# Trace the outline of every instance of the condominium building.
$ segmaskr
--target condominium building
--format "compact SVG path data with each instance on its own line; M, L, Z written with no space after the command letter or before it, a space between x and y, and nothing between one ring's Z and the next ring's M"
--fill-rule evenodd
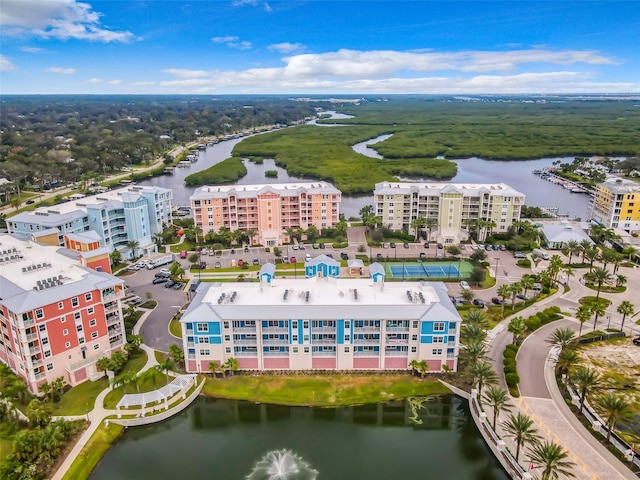
M483 241L487 231L502 233L506 231L513 222L519 221L522 207L525 200L524 194L503 183L491 184L415 183L382 182L375 185L374 196L375 214L382 218L382 224L398 230L403 229L413 232L412 222L419 217L437 220L437 227L431 228L431 239L443 243L457 243L468 238L469 220L482 220L496 225L479 230L479 239ZM429 230L425 228L427 235Z
M590 215L591 219L608 228L619 228L628 231L640 230L640 184L626 179L615 179L599 184L596 188L590 204Z
M290 241L287 229L308 229L312 224L319 230L333 227L339 220L339 206L341 198L341 192L327 182L311 182L264 185L205 186L197 189L190 199L196 226L200 227L204 234L211 232L217 233L223 227L232 231L239 230L243 231L252 230L257 234L252 239L254 243L271 246Z
M62 377L72 386L105 373L96 371L95 363L98 359L124 347L125 337L120 298L124 297L124 282L116 277L81 265L56 246L47 246L5 235L0 235L0 328L0 360L8 365L24 379L32 392L37 393L40 384Z
M217 283L201 284L192 303L180 319L187 372L208 372L211 362L225 362L232 357L237 359L240 370L406 370L412 360L426 361L431 372L457 368L461 319L449 298L444 284L440 282L410 282L384 283L382 266L374 263L371 267L372 278L346 279L318 276L302 279L274 279L275 268L267 263L259 273L260 283Z
M78 234L91 231L96 232L100 238L101 246L119 250L124 259L131 257L132 253L127 244L130 240L138 243L136 254L149 254L157 250L152 236L162 232L163 224L171 222L171 208L172 190L154 186L130 186L70 201L50 207L42 207L30 212L23 212L8 219L7 224L10 233L28 239L35 235L39 237L39 241L54 245L65 246L64 234Z

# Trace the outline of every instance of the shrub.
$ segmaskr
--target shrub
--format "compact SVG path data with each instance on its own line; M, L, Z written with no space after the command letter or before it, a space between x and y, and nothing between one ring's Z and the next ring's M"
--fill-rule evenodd
M544 311L539 312L535 315L539 318L541 325L545 325L546 324L550 321L550 317L547 313L545 309Z
M525 320L525 326L526 324L528 330L530 331L534 331L539 328L541 324L540 320L537 315L533 315Z
M528 259L521 259L517 261L517 265L520 267L525 268L530 268L531 266L531 261Z
M510 387L514 387L518 385L519 383L519 377L517 373L509 373L505 375L505 379L508 386Z
M509 344L505 347L505 351L510 351L517 352L519 348L517 345L513 344Z
M511 349L505 349L504 354L504 356L505 360L510 359L515 359L517 352Z
M510 365L505 365L503 369L504 371L505 376L510 374L514 374L517 373L516 365L514 364L508 364Z
M555 305L550 307L549 307L545 310L549 310L556 314L561 314L561 309L559 306Z

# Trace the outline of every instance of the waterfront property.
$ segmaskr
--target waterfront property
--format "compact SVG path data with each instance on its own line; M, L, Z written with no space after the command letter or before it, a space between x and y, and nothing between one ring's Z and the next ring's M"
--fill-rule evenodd
M93 231L99 235L101 246L106 247L111 251L117 248L125 259L131 257L132 253L127 246L128 241L138 241L138 253L150 254L157 249L152 239L153 235L162 232L163 224L170 223L172 191L163 187L130 186L67 202L50 207L42 207L30 212L23 212L7 220L8 232L24 238L37 237L39 242L54 245L65 246L64 234L78 234Z
M211 361L225 363L230 357L237 358L240 370L403 370L408 368L412 360L426 361L431 372L457 368L461 319L447 295L446 286L440 282L419 282L385 283L382 275L373 275L382 267L375 263L370 266L373 278L347 279L320 276L303 279L280 279L273 277L274 269L266 265L260 273L260 283L219 283L201 284L192 303L180 320L188 373L208 372Z
M515 222L520 220L521 208L525 200L524 194L503 183L488 184L380 182L376 184L374 192L375 214L382 218L382 223L396 230L406 229L413 230L412 222L419 217L437 220L437 228L431 228L431 240L448 244L457 243L468 238L468 230L470 221L481 220L494 223L496 227L479 229L479 240L483 241L488 229L502 234Z
M579 243L585 240L593 244L593 242L589 236L580 226L570 224L566 222L554 223L544 223L540 230L545 239L549 249L563 249L569 242L574 241Z
M61 376L72 386L104 373L96 371L95 363L98 359L123 347L125 340L120 298L124 297L124 282L108 273L96 271L79 264L75 258L78 253L19 239L8 235L0 235L0 290L2 294L0 301L0 360L7 364L24 379L32 392L37 394L39 385Z
M618 178L597 185L595 192L590 204L590 219L608 228L619 228L628 232L634 230L640 230L640 184L632 181Z
M212 231L217 233L223 227L231 230L255 230L254 243L272 246L291 241L286 229L306 229L313 225L319 230L333 227L339 220L339 206L341 198L341 192L327 182L310 182L267 185L249 185L205 186L197 189L190 199L191 205L194 215L195 225L201 228L204 234Z

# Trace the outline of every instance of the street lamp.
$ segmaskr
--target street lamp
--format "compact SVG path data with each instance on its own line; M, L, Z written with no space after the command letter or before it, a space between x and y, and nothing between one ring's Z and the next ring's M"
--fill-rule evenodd
M497 281L497 279L498 266L500 258L498 257L494 257L494 258L496 261L495 270L495 274L494 276Z

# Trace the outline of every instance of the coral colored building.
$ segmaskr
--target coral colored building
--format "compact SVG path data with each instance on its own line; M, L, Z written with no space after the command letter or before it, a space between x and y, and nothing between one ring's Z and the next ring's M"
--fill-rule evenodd
M91 378L103 376L103 372L98 372L95 365L98 359L122 348L125 342L125 336L120 299L124 297L124 281L107 273L93 270L78 263L76 252L19 239L9 235L0 235L0 359L26 381L31 391L37 394L39 385L61 376L72 386Z
M236 358L241 370L407 370L412 360L426 360L430 371L441 371L446 367L456 371L461 319L447 294L446 287L442 282L402 282L384 283L382 266L375 263L370 266L372 279L344 279L320 276L303 279L276 279L274 265L264 265L259 273L260 283L213 283L201 284L192 303L180 320L187 372L208 372L210 363L214 361L223 363L231 357Z
M204 234L212 231L217 233L222 226L232 231L239 230L243 231L254 230L257 234L253 239L254 243L269 246L291 241L286 232L287 228L299 228L306 229L313 225L319 230L333 227L339 220L339 206L341 198L341 192L327 182L310 182L266 185L206 186L197 189L190 199L196 226L200 227Z

